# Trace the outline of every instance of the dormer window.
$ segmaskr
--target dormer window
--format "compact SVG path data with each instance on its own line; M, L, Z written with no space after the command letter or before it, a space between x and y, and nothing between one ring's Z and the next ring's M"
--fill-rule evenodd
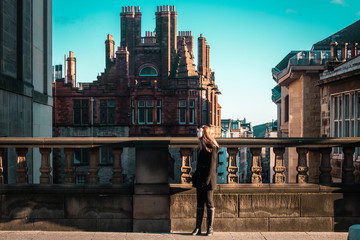
M158 72L157 71L154 67L149 66L145 66L147 67L144 67L140 70L139 75L140 76L158 76Z

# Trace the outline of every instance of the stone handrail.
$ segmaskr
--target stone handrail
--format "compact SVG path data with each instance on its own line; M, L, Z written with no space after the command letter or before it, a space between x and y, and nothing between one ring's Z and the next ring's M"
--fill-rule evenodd
M89 169L88 184L97 184L99 181L98 173L99 169L98 165L99 147L104 146L112 146L112 152L114 157L112 183L117 184L122 184L122 175L121 156L123 147L128 147L151 146L155 148L160 145L175 148L181 148L180 153L182 158L181 177L181 183L190 183L191 161L191 154L198 144L197 138L191 137L78 137L56 138L28 138L24 137L18 138L4 137L0 137L0 183L3 183L3 176L2 155L5 148L16 148L17 157L16 180L17 183L27 183L27 174L26 155L29 148L39 148L42 157L40 170L41 174L40 179L40 184L50 184L51 180L50 153L52 148L64 148L64 152L66 157L64 183L74 183L75 179L74 174L75 170L74 165L74 148L89 148ZM317 149L321 154L320 183L331 183L331 174L330 155L332 147L343 147L344 157L342 180L343 183L354 183L354 176L353 155L356 147L360 146L360 138L252 138L237 139L231 138L218 138L217 141L221 147L227 147L227 151L229 155L228 176L228 183L233 184L239 182L237 161L236 156L239 147L249 147L252 154L251 183L258 184L262 183L261 174L262 169L260 159L261 147L273 147L275 155L274 178L274 184L280 184L285 183L285 169L283 156L286 148L295 146L298 154L298 164L296 168L298 173L297 178L297 183L308 183L308 177L307 154L309 149Z

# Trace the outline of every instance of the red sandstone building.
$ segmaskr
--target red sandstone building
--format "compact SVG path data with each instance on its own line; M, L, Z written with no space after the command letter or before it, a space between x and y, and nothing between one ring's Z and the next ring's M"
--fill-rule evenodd
M211 126L217 136L221 135L221 108L218 102L218 96L220 92L215 82L214 72L210 69L210 48L202 34L197 40L198 52L198 65L196 70L194 62L194 38L190 31L177 31L177 13L174 6L159 6L155 14L156 18L156 32L146 32L145 36L141 36L141 16L140 7L124 7L121 16L121 41L120 45L115 52L115 43L112 35L108 34L105 44L106 69L93 83L81 83L80 87L76 87L76 73L75 67L76 61L72 52L67 60L66 80L56 80L54 87L54 135L59 137L74 136L195 136L197 126L203 124ZM108 150L102 150L100 160L105 163L112 160ZM78 150L74 157L80 161L87 159L86 154Z

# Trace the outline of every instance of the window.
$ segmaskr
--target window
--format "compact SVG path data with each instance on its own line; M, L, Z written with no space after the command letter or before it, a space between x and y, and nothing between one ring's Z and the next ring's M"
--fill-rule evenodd
M186 100L179 100L179 124L186 124Z
M157 100L157 109L156 107L157 114L156 112L157 116L157 124L161 124L162 121L161 114L162 101L161 100Z
M202 105L203 105L202 108L202 121L203 125L207 125L208 124L208 120L207 105L207 101L205 100L203 100Z
M73 111L74 117L73 115L74 123L75 124L88 124L89 122L89 101L87 100L73 100Z
M101 148L99 150L100 154L100 164L108 165L113 163L113 161L112 148L108 146L99 147Z
M115 106L114 100L100 100L100 124L107 125L112 125L114 124Z
M89 162L89 158L88 149L84 148L85 149L80 148L76 148L74 154L74 164L77 165L87 165Z
M287 95L286 97L285 95L285 99L284 108L285 112L284 117L285 117L284 122L288 122L289 120L289 95Z
M331 122L331 137L360 137L360 109L359 111L360 105L360 91L352 91L354 92L340 94L332 97ZM340 153L339 148L334 148L334 153Z
M238 123L232 123L232 127L230 128L234 129L238 129Z
M132 124L135 124L135 107L133 99L131 102L131 107L132 115L131 113L132 120L131 118Z
M191 100L189 101L190 113L190 124L194 124L195 122L195 100Z
M138 123L141 124L145 124L145 101L143 100L139 100L138 103Z
M153 67L148 66L144 67L140 70L139 75L140 76L158 76L157 70Z
M154 118L154 111L153 100L139 100L138 103L138 123L141 124L153 124Z

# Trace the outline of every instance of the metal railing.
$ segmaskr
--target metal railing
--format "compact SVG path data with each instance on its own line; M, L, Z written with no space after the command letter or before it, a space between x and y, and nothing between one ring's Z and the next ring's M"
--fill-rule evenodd
M122 184L122 161L121 157L124 147L135 147L146 145L156 149L159 145L163 146L166 145L170 148L180 148L181 160L181 183L185 184L190 183L191 163L192 150L198 146L198 138L166 137L138 138L136 137L95 137L43 138L20 138L0 137L0 183L3 183L3 160L2 156L5 148L15 148L17 156L16 183L27 183L27 170L26 155L29 148L39 148L41 156L40 179L40 184L51 184L51 177L50 156L52 149L63 148L66 158L64 172L65 172L64 183L69 184L75 183L74 152L76 148L89 148L89 163L87 180L88 184L98 184L99 180L98 172L99 170L99 147L104 146L112 146L113 159L112 176L111 180L112 184ZM251 174L251 182L255 184L261 184L262 180L261 174L262 170L260 154L262 147L272 147L275 155L274 178L274 184L285 184L285 169L284 158L285 148L296 148L298 156L298 163L296 167L297 174L296 183L307 183L309 178L308 173L309 168L307 165L307 153L311 150L319 151L321 155L320 177L319 179L320 183L332 183L330 162L331 152L333 147L342 147L344 155L344 162L342 166L342 183L354 183L354 166L353 159L355 148L360 146L360 138L278 138L248 139L219 138L217 141L221 147L227 147L227 151L229 155L228 162L228 174L227 179L229 184L234 184L239 183L238 170L236 156L240 147L249 147L252 155Z

